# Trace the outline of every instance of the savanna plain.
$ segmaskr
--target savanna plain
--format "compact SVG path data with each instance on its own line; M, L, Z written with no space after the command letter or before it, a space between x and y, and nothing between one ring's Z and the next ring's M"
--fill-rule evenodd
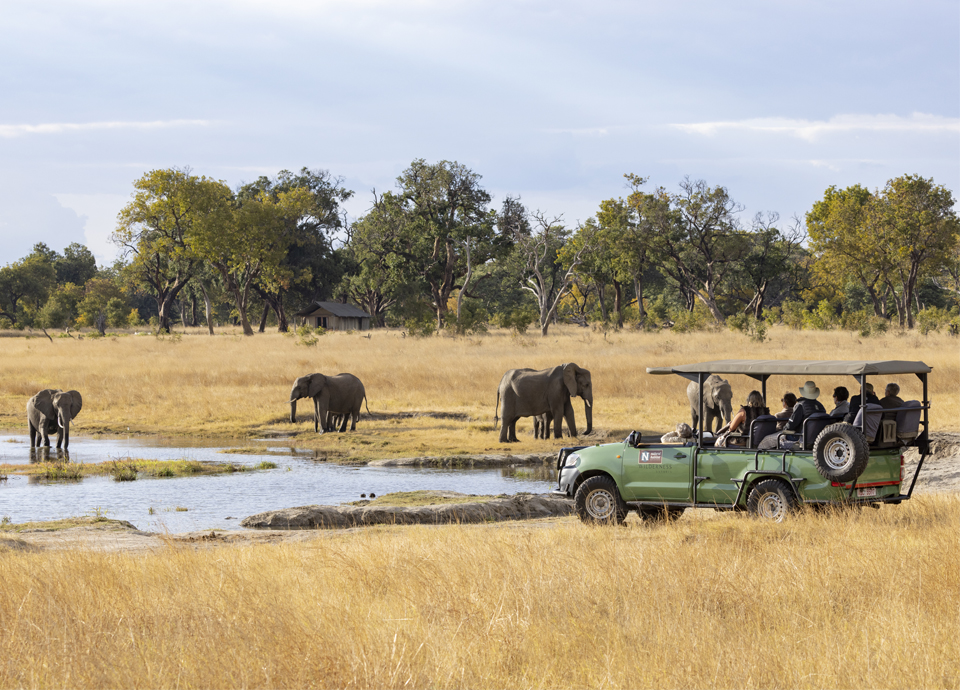
M170 541L144 552L79 549L38 550L16 535L0 536L0 687L959 687L960 676L960 496L942 492L874 510L803 511L778 525L733 514L691 511L675 523L640 522L634 514L621 528L588 527L571 518L493 525L403 526L320 532L298 542L227 545ZM501 447L492 424L497 384L506 369L575 362L593 372L595 433L581 442L619 440L632 429L662 433L689 416L682 378L646 375L645 367L730 358L781 359L908 359L931 364L932 430L953 432L960 427L960 347L954 337L892 333L870 339L843 332L800 332L774 328L764 344L732 332L679 334L594 331L559 327L546 338L497 332L471 338L405 338L395 331L325 335L313 346L276 333L245 339L235 334L57 339L0 338L0 427L25 434L24 405L33 393L47 387L81 390L85 403L72 434L135 434L250 439L288 434L293 445L327 450L348 462L380 457L550 451L570 441L533 439L529 423L517 426L521 443ZM313 372L353 372L365 382L372 416L362 415L356 432L316 436L303 403L297 424L289 424L288 394L294 377ZM786 377L769 382L770 401L804 383ZM736 402L741 404L756 382L731 376ZM919 381L897 376L905 399L920 397ZM827 401L833 387L853 380L817 379Z

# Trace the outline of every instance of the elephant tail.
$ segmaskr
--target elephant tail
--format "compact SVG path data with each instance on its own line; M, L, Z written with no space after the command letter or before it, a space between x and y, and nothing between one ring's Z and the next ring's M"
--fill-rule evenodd
M367 403L367 398L365 394L364 395L363 401L364 399L364 405L368 414L371 414Z
M494 428L496 431L498 424L498 414L500 398L500 391L498 387L497 400L495 408L494 423Z

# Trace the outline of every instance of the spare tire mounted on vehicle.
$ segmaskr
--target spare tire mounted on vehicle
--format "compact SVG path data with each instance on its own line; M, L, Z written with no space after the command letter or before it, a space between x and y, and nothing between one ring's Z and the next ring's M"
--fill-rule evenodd
M860 429L852 425L844 423L828 425L816 438L813 447L815 465L819 473L828 480L843 483L850 482L859 477L866 467L869 457L869 450L867 442Z

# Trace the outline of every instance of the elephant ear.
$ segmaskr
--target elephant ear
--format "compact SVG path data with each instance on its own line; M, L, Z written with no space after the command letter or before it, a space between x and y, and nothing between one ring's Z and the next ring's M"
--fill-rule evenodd
M82 408L82 396L77 390L72 390L68 391L67 395L71 396L71 401L70 411L71 419L75 418L78 415Z
M562 365L564 382L569 392L571 397L575 397L578 393L578 389L576 375L579 368L575 363L570 363Z
M53 399L55 394L60 392L52 389L46 389L37 393L31 400L35 409L44 415L47 419L53 419L57 416L53 406Z
M309 375L309 382L307 392L307 397L315 397L320 394L326 383L326 376L318 373Z

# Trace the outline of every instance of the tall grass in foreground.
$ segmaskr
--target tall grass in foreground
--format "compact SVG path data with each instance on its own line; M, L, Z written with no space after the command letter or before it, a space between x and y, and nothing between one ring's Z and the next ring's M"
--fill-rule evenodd
M631 518L622 528L590 528L569 519L554 527L493 528L474 526L388 528L324 535L306 543L201 549L173 546L145 555L86 552L5 553L0 562L0 687L353 687L357 688L694 687L956 687L960 682L960 499L926 496L896 508L804 514L777 526L734 515L689 515L673 525L648 525Z
M572 361L592 371L595 397L595 427L620 439L632 429L664 432L690 417L685 378L647 375L646 367L730 358L781 359L920 359L933 366L931 423L936 430L960 430L960 341L945 334L893 333L867 338L840 331L794 331L780 327L771 329L768 341L760 344L737 332L659 333L623 332L603 334L572 326L551 329L549 337L515 336L503 330L468 338L436 337L415 339L387 329L367 333L327 333L311 348L298 344L297 338L273 333L253 337L190 335L179 339L144 337L85 339L0 339L0 426L26 428L24 407L29 396L50 386L82 391L84 407L74 426L77 434L134 432L247 436L269 432L312 431L309 400L300 402L300 424L288 424L290 387L296 377L312 372L357 374L364 382L371 411L385 414L379 419L361 418L357 433L341 442L420 454L500 449L493 423L498 384L505 370L522 367L544 368ZM558 442L532 440L532 421L523 418L517 429L523 443L511 450L553 449ZM771 378L767 397L774 406L785 390L796 391L806 377ZM853 377L816 377L826 405L834 386L854 387ZM398 419L397 412L438 412L462 414L466 419L438 421L434 418ZM737 406L759 382L747 377L731 377ZM920 398L920 384L915 376L890 377L901 384L903 399ZM584 407L578 399L573 405L582 429Z

